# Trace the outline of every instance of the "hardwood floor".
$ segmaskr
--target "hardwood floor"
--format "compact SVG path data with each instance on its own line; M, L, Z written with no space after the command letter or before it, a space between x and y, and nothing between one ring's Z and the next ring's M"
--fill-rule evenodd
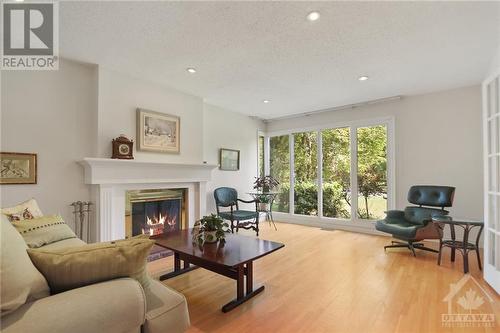
M487 301L480 307L481 313L493 313L495 317L494 328L478 328L442 327L441 314L447 313L447 303L442 301L450 290L450 284L459 281L463 276L461 254L457 254L457 261L451 264L449 249L445 249L442 265L438 267L436 254L419 251L415 259L406 249L384 251L383 246L390 242L390 238L335 230L326 230L277 222L278 232L262 222L261 238L278 241L286 244L284 248L254 262L255 285L265 284L265 291L248 302L226 314L221 312L220 307L235 297L235 282L202 268L163 282L168 286L184 294L187 298L192 326L188 332L408 332L500 332L500 297L483 280L474 256L470 257L471 274L492 298L493 302ZM172 269L174 259L170 257L150 263L148 267L154 277ZM464 288L478 288L470 280ZM252 236L252 232L239 232Z

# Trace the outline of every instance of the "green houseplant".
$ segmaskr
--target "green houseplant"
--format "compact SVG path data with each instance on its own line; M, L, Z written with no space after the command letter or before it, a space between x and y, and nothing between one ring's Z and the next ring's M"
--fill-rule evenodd
M273 189L279 185L279 181L273 177L269 175L265 176L257 177L254 183L254 189L264 193L269 192ZM268 211L271 198L268 194L261 194L254 197L259 201L259 211Z
M210 216L205 216L201 219L195 223L192 233L193 235L193 241L201 245L205 243L214 243L218 241L225 242L225 231L224 229L229 227L229 224L225 222L218 216L214 214L208 215Z
M256 189L263 192L268 192L279 185L279 181L273 177L269 175L266 176L256 177L256 180L254 182L254 189Z

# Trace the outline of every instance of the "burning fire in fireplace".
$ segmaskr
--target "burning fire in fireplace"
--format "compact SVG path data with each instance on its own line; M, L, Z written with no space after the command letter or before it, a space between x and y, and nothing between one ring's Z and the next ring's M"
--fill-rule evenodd
M146 221L145 225L142 229L142 234L148 234L152 236L162 234L166 224L170 230L175 230L177 215L170 218L166 215L159 214L159 216L154 216L151 218L148 216L146 216Z

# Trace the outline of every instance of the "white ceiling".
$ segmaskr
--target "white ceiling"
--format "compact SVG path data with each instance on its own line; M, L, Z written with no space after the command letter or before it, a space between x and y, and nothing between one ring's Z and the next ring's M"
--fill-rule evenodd
M204 98L206 102L239 112L268 119L397 95L410 95L476 84L483 78L500 39L500 2L243 2L62 2L60 8L60 53L64 57L97 64L138 77L161 83ZM311 10L318 10L322 17L316 22L308 22L304 17ZM371 78L363 83L356 80L362 74ZM196 67L197 74L186 73L186 67ZM263 105L265 98L272 102Z

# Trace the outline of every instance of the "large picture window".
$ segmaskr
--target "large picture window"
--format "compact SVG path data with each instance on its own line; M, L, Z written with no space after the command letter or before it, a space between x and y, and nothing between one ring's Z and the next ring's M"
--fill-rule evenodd
M318 162L317 157L317 132L305 132L294 134L294 168L295 172L294 177L294 213L304 215L318 215L318 189L317 166Z
M290 158L289 139L289 135L284 135L280 136L271 137L269 141L270 149L270 175L278 180L280 183L279 187L276 189L279 193L276 198L273 207L273 211L284 212L289 213L290 169Z
M351 190L350 169L351 165L350 150L350 127L330 129L321 131L322 139L322 155L323 181L322 185L323 197L323 216L327 217L347 219L351 217Z
M285 135L269 136L269 156L270 174L280 181L279 194L272 209L275 211L300 215L347 220L372 220L384 217L386 209L391 208L391 187L392 181L389 176L392 161L389 155L389 148L392 138L392 119L378 122L355 123L336 127L326 127L300 132L291 132Z
M383 218L387 209L387 135L386 126L373 126L357 128L357 157L358 207L358 217L362 219L374 219Z

